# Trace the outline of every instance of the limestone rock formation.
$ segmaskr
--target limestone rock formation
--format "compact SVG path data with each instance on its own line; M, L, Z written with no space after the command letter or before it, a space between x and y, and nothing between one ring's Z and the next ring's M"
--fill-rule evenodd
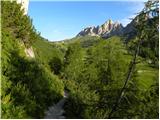
M79 33L78 34L77 36L87 36L85 35L93 36L97 36L106 37L104 38L109 37L113 35L121 35L123 32L123 28L122 24L121 24L117 22L113 22L113 21L109 19L109 20L105 22L105 23L100 26L94 27L96 26L90 27L88 27L83 30Z
M29 1L30 0L10 0L11 2L15 1L19 4L21 4L22 8L23 10L24 8L24 15L26 15L28 11Z
M34 58L35 58L34 52L32 47L28 48L25 48L25 52L27 57Z

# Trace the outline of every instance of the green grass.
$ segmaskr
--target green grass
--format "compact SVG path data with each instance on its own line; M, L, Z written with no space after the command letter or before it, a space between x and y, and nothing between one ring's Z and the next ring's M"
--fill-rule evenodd
M159 76L158 75L159 70L156 68L151 67L148 63L144 62L140 62L142 63L137 64L136 69L137 67L138 77L137 75L138 84L141 90L146 90L150 88L150 87L158 78L157 79L155 78ZM125 54L124 56L126 59L126 61L130 62L132 60L132 56L130 55Z
M158 69L150 67L147 63L143 62L145 63L141 63L137 64L138 74L138 79L137 77L138 81L138 82L141 87L141 89L145 89L144 90L149 88L156 80L156 77L158 77Z

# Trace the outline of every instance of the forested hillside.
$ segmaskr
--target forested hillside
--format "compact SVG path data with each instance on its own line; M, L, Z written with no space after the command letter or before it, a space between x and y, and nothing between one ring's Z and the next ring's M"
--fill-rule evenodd
M110 112L113 108L113 106L117 100L121 90L125 83L125 80L129 71L133 57L132 53L126 50L126 48L122 40L118 37L113 37L106 40L100 38L97 43L92 46L85 48L77 41L74 43L69 45L66 55L64 64L64 68L62 74L63 78L65 81L65 89L69 90L70 96L65 106L66 112L66 116L69 118L108 118ZM149 65L145 59L139 56L138 56L136 61L137 63L132 72L131 78L128 82L120 102L118 106L114 111L111 118L158 118L158 69Z
M99 119L115 118L122 119L159 119L159 64L159 37L158 39L159 33L158 29L159 25L158 21L159 17L159 12L157 8L157 1L152 2L147 2L143 11L137 15L135 25L136 33L132 38L126 41L126 36L113 36L107 39L99 37L92 36L76 37L69 40L58 42L49 42L42 37L40 35L35 29L29 16L24 15L20 5L15 2L1 2L2 12L1 20L2 26L2 39L1 43L2 47L1 64L1 73L2 77L1 82L1 96L2 114L1 118L44 118L45 112L48 108L50 106L57 103L64 96L64 91L68 91L68 97L66 100L64 107L65 112L64 115L66 118ZM33 57L27 56L25 51L31 47L35 56Z
M31 19L27 16L22 14L24 13L20 9L22 7L15 2L2 2L2 39L1 43L2 47L2 54L1 58L2 70L2 83L1 87L2 91L1 96L2 114L2 118L43 118L44 112L47 108L47 107L55 102L55 103L62 97L63 93L63 82L55 75L51 71L48 63L49 57L43 56L46 55L50 56L50 60L53 57L57 58L59 56L51 56L56 54L60 54L59 50L49 45L36 31L32 24ZM25 49L31 47L32 45L34 50L35 58L31 58L26 56ZM46 45L46 51L42 51L45 50ZM43 47L43 49L40 48Z

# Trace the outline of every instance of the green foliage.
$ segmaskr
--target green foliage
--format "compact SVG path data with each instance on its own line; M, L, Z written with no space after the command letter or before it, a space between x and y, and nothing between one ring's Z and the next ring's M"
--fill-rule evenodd
M78 87L71 91L72 99L71 97L72 104L68 103L67 107L69 108L73 108L73 106L77 106L80 104L79 106L82 107L77 110L75 110L71 111L67 109L67 110L71 116L69 116L75 118L79 112L79 118L103 118L107 111L103 110L105 106L109 106L109 104L111 108L110 102L114 102L110 100L112 99L114 100L118 90L123 81L124 76L127 66L128 62L122 57L124 53L124 49L122 44L118 38L114 37L106 41L101 40L96 46L92 46L90 49L82 49L79 44L76 43L71 45L66 53L66 59L67 63L64 72L65 79L74 80ZM72 95L72 91L77 92ZM104 99L108 97L110 97L110 99ZM73 115L74 111L76 111L75 115L74 113ZM126 66L124 65L122 64L126 64ZM103 103L107 103L106 105ZM118 80L116 79L119 78ZM78 103L75 102L77 101ZM109 112L109 107L108 110Z
M48 105L49 105L54 101L56 102L61 96L63 88L63 85L56 76L53 75L42 65L33 60L29 60L26 58L20 56L18 48L15 44L15 49L12 45L13 49L11 50L7 50L7 49L12 47L7 47L8 45L16 43L6 36L6 38L3 34L3 40L2 38L3 43L2 50L2 64L3 64L2 68L2 73L4 76L4 78L7 78L11 84L11 86L7 85L5 85L4 90L2 89L3 92L7 91L6 92L4 96L2 96L2 98L9 94L11 95L11 102L12 100L15 107L19 107L24 110L21 111L25 111L27 115L25 116L21 116L23 118L26 118L26 116L32 118L43 117L44 111ZM15 116L10 113L10 116L3 114L2 115L2 118L9 117L7 118L12 118L13 115L15 119L16 118L21 117L19 116ZM7 112L2 110L2 112L3 113ZM6 79L2 79L3 82ZM9 40L7 42L7 37ZM3 103L2 106L3 108Z
M61 60L55 57L53 58L52 59L49 63L51 69L55 74L59 74L62 67L62 63Z
M157 70L158 66L158 56L159 58L158 51L158 28L157 30L159 14L158 9L158 1L147 1L144 9L136 18L136 24L137 34L136 39L130 42L129 44L131 51L135 52L139 49L136 48L140 48L140 51L137 53L146 60L152 67L156 67L153 72L151 67L148 67L149 65L147 64L147 68L144 63L140 62L137 67L138 69L135 77L132 76L132 81L130 81L134 86L128 90L134 90L131 94L135 93L133 94L135 95L130 95L132 99L131 100L125 95L123 95L123 97L127 98L128 103L132 104L128 104L126 108L122 108L124 107L122 103L124 98L122 98L122 100L118 107L118 112L117 110L115 114L114 112L114 117L116 117L120 114L122 114L124 118L158 118L158 97L155 96L158 96L158 85L155 85L158 83L156 75L158 74ZM150 109L154 109L152 115L150 115L151 113ZM151 96L150 94L151 90L153 92ZM126 91L125 94L128 94L128 91ZM126 110L130 107L131 107L130 110ZM156 80L156 84L154 83ZM152 102L148 101L152 100ZM134 105L134 107L130 106ZM135 87L134 89L132 88Z
M17 39L17 40L21 40L21 42L23 42L26 46L27 47L28 47L33 43L35 38L36 38L36 32L32 24L32 20L27 16L23 14L24 12L25 11L21 10L21 5L16 3L16 1L13 2L5 1L0 2L2 3L2 17L1 15L2 19L2 28L9 30Z
M159 49L159 33L158 29L159 21L159 14L158 10L159 8L158 1L154 0L156 1L150 1L146 2L145 7L136 18L136 22L137 20L135 27L136 25L137 34L137 38L129 43L129 48L133 50L134 50L137 45L137 41L141 40L141 43L139 55L143 57L144 58L149 61L149 63L153 65L153 66L158 68Z
M20 10L21 7L14 2L2 2L2 39L1 43L2 47L2 54L1 58L2 66L2 92L1 96L2 102L1 100L2 110L2 118L22 118L43 118L44 112L48 106L56 102L62 97L63 91L63 84L61 80L55 75L51 73L47 66L47 61L41 62L37 56L33 59L26 57L25 50L26 47L30 47L34 39L38 41L38 40L42 40L40 36L36 33L28 16L23 15L23 11ZM40 57L44 57L41 54ZM23 46L23 42L24 44L26 46ZM46 54L48 53L43 53Z
M65 106L66 116L69 118L98 118L96 119L103 118L107 118L112 108L123 85L125 80L128 69L129 63L131 61L132 57L126 50L120 38L116 37L113 37L106 40L100 39L99 38L99 42L95 43L90 46L84 48L78 40L68 44L68 50L66 51L63 72L61 76L64 77L65 89L69 90L70 96ZM152 107L156 104L157 100L158 99L151 97L153 103L148 106L149 102L147 96L145 96L147 90L151 87L155 80L154 76L156 76L155 68L150 67L147 63L140 63L139 67L136 67L130 81L127 86L125 94L123 96L117 111L113 114L113 118L151 118L146 115L148 110L149 115L149 109L152 109L156 106ZM150 83L143 77L144 75L137 71L142 71L147 68L149 72L154 69L154 71L147 75ZM157 118L157 107L152 118ZM147 110L142 114L140 114L142 109ZM144 84L147 84L147 87L144 87Z
M68 118L98 118L108 118L109 114L111 111L124 84L130 63L137 46L137 41L142 38L142 42L140 48L140 53L136 60L137 64L134 68L130 80L126 86L125 91L117 108L112 115L112 118L123 118L125 119L130 118L134 119L139 118L158 118L158 98L159 94L158 77L158 42L157 22L158 18L157 14L146 21L143 13L139 15L142 20L137 25L138 34L136 39L129 41L131 42L127 45L129 49L128 51L120 38L115 36L105 40L98 37L90 37L90 36L74 38L66 41L55 43L51 43L40 36L33 27L32 22L20 9L20 5L17 5L16 2L2 2L2 39L1 43L2 47L2 54L1 58L2 66L2 90L1 94L2 118L43 118L44 112L50 105L59 101L63 94L64 88L69 92L69 96L65 105L65 116ZM27 58L25 52L25 48L32 46L35 54L35 58Z
M63 61L63 54L59 49L54 46L54 44L52 44L45 40L44 38L40 37L38 39L37 38L33 44L33 48L35 52L35 57L36 55L37 60L44 64L48 64L53 58L61 59L59 60Z

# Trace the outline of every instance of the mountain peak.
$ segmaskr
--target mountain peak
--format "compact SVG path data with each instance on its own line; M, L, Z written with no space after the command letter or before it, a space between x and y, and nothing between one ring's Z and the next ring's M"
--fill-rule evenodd
M108 24L113 24L113 21L110 19L109 19L103 24L107 23Z
M88 35L93 36L97 36L108 37L113 34L116 35L122 34L121 33L123 28L122 23L121 25L118 21L114 22L110 19L108 19L105 23L99 26L99 24L97 27L93 26L94 27L88 27L83 30L79 33L78 34L77 36L84 36Z

